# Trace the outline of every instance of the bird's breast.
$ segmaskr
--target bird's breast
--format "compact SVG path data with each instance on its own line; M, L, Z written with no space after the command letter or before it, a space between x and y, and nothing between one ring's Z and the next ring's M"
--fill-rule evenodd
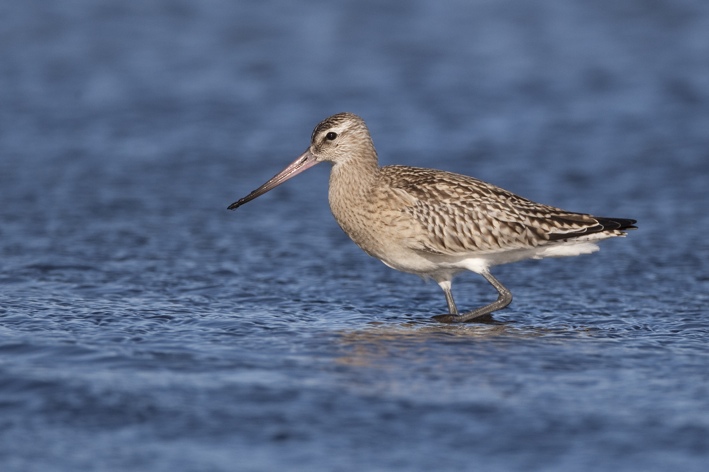
M336 221L346 234L362 249L369 254L382 260L406 245L404 240L411 225L410 216L401 210L399 203L373 180L369 185L365 185L360 181L349 181L346 176L338 175L333 172L330 179L329 202L332 213Z

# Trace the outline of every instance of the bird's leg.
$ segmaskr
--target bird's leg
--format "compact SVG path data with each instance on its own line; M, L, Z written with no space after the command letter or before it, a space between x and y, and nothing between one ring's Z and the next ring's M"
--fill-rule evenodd
M449 323L454 321L443 321L446 320L452 320L458 318L458 310L455 303L452 293L451 286L451 280L450 279L446 280L439 280L438 284L444 292L448 308L448 314L440 315L432 317L440 322L447 322Z
M440 322L447 323L458 323L474 321L486 321L491 319L490 314L509 305L512 300L512 293L505 287L493 276L487 271L480 273L498 292L498 299L494 302L490 304L460 315L454 314L433 316L433 319ZM445 288L447 301L449 295L452 302L452 297L449 286L448 292Z
M458 315L458 311L454 300L452 295L451 286L451 280L439 282L439 286L443 289L446 299L447 304L448 306L449 314L454 315Z

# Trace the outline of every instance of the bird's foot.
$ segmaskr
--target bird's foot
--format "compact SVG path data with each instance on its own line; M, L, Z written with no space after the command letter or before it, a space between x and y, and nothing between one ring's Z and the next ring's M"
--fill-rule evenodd
M455 323L460 321L457 319L461 317L458 315L447 314L443 314L441 315L437 315L432 317L431 319L441 323Z
M433 316L432 319L438 322L443 323L461 323L465 322L472 323L486 323L493 322L494 320L491 314L487 313L473 318L468 319L468 317L464 315L460 315L446 314Z

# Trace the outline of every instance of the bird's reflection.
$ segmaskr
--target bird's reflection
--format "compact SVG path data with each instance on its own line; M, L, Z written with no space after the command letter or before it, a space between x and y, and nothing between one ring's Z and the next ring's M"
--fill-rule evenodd
M528 338L537 337L549 333L549 329L533 329L517 327L514 323L492 320L482 323L443 324L426 321L409 321L397 324L386 322L373 322L361 330L340 332L340 339L343 355L336 360L340 364L365 366L379 363L388 358L396 358L417 359L428 362L434 358L441 362L446 362L446 357L457 358L458 347L469 344L499 340L503 342L518 338Z

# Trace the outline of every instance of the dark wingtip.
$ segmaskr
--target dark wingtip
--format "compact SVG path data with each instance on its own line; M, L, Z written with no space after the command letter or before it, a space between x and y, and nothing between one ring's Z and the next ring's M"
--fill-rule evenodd
M231 204L226 208L229 210L234 210L240 206L242 205L241 201L238 201Z
M609 231L625 231L638 229L635 225L637 221L633 219L598 217L587 215L580 215L586 218L594 220L598 223L589 226L581 227L578 231L559 233L549 233L549 239L553 241L570 239L577 237L585 236L591 234Z
M595 217L598 221L604 228L604 230L627 230L638 229L635 225L638 221L634 219L613 218Z

